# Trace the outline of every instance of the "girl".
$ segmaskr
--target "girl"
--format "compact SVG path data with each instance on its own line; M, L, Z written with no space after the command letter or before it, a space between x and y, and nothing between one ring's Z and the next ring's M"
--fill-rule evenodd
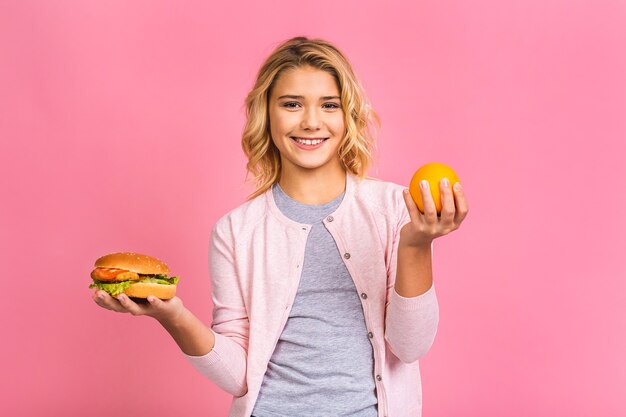
M431 241L458 228L469 209L460 187L453 190L445 179L441 183L443 209L439 218L429 189L422 186L425 214L420 213L406 189L398 185L365 177L372 150L371 122L377 120L347 59L337 48L324 40L296 37L280 45L261 67L255 84L246 101L248 116L241 143L248 158L247 170L255 176L256 189L247 202L221 218L213 228L209 255L213 308L213 325L208 329L176 297L166 302L150 296L148 304L138 305L123 294L116 299L99 290L93 295L97 304L110 310L154 317L169 332L193 366L234 397L230 417L359 416L404 417L421 415L421 386L418 359L427 352L433 342L438 324L438 305L432 281Z

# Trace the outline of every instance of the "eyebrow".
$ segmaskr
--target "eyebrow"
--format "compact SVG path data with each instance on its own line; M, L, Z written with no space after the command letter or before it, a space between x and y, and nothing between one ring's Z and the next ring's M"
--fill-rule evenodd
M298 95L285 95L278 97L278 100L285 98L294 99L304 99L304 96ZM338 96L324 96L319 99L322 100L340 99L340 97Z

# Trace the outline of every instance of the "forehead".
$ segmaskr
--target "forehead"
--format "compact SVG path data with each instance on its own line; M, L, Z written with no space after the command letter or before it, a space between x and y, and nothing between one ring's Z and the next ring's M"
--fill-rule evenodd
M290 69L280 74L275 81L272 96L277 96L285 94L302 95L317 95L322 96L339 95L339 91L338 86L333 76L328 72L311 67L298 67L300 68Z

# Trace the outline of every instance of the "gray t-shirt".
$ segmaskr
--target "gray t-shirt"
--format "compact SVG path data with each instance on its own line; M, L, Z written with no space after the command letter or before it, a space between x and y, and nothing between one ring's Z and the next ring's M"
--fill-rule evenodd
M307 241L301 280L289 317L268 365L259 394L252 413L253 417L326 417L330 416L377 417L377 399L375 390L373 350L366 327L362 306L353 281L341 257L333 237L321 221L341 204L343 194L332 201L321 205L307 205L292 199L277 184L271 189L278 208L289 218L297 222L312 225Z

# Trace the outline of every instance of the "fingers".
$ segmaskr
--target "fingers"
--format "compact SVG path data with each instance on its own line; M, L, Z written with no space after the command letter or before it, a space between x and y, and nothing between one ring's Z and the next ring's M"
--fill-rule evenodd
M138 304L132 300L125 294L121 294L116 297L113 297L105 291L99 290L94 293L93 298L98 305L102 307L116 312L125 313L129 313L133 315L141 315L146 314L149 305L144 307L144 306ZM153 299L157 297L149 297Z
M421 214L415 202L410 194L409 190L405 189L403 195L411 221L414 223L420 221L421 217Z
M439 188L442 208L439 219L438 216L435 203L427 181L420 183L420 191L422 198L424 209L423 215L419 210L408 191L404 190L403 196L411 219L411 225L407 224L403 229L406 244L411 245L416 242L431 241L436 238L447 234L459 228L460 224L468 213L468 204L462 189L459 183L451 184L447 178L443 178L439 184Z
M452 226L454 222L456 209L455 208L455 202L452 189L450 186L449 180L447 178L443 178L440 182L439 187L440 187L442 208L441 213L441 223L445 226Z
M456 207L456 211L454 221L455 224L460 225L466 216L469 210L469 208L467 200L461 185L460 183L456 183L454 189L454 196Z
M135 302L129 298L126 294L119 294L116 298L122 307L129 313L133 315L140 315L144 314L143 308Z
M125 308L119 303L119 301L114 298L106 292L101 290L97 290L93 295L94 300L99 306L104 308L110 310L118 312L127 312Z
M425 180L420 181L420 192L421 192L424 209L424 213L423 218L425 222L430 224L437 223L437 212L435 203L431 193L429 183Z

